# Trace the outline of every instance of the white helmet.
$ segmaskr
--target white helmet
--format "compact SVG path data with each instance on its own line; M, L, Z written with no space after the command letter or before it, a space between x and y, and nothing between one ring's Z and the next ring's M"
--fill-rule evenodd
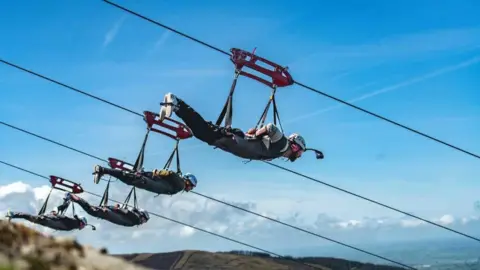
M304 138L300 135L296 133L292 133L288 138L288 140L298 145L304 152L306 149L306 143Z
M183 176L186 178L191 182L194 187L196 187L196 186L198 182L197 178L192 174L191 173L187 173Z
M87 219L86 217L81 217L79 218L80 220L83 224L81 224L82 229L85 225L87 225L88 224Z
M148 221L150 217L148 213L148 212L143 209L139 208L138 210L143 217Z

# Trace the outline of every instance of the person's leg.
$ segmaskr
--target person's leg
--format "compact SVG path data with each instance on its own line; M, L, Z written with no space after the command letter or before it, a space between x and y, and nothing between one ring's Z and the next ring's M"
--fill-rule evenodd
M98 184L101 178L104 174L103 173L103 167L99 165L95 165L94 168L94 173L93 171L94 179L94 183L97 184Z
M102 176L106 174L121 180L124 182L132 182L136 180L140 180L142 178L141 176L137 177L134 173L130 173L125 171L120 171L122 170L108 168L97 165L94 168L95 181L98 185L99 180Z
M27 213L18 212L14 212L8 211L7 216L10 219L23 219L27 220L31 222L34 222L38 220L39 218L38 216L29 214Z
M209 144L213 144L217 140L223 136L218 127L207 121L197 112L191 107L181 99L177 97L170 93L165 95L163 104L160 111L160 118L162 121L164 117L170 117L173 111L191 130L193 134L196 138Z
M82 198L79 197L74 194L69 194L70 198L70 200L76 203L86 212L90 215L95 216L99 209L98 208L98 207L90 205L87 201Z

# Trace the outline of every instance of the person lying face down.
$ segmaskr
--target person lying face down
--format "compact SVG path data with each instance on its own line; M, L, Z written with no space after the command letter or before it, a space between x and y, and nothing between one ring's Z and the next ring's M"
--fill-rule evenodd
M272 122L259 129L251 129L246 133L237 128L231 129L215 125L211 122L207 122L203 117L181 99L175 96L171 93L166 93L159 113L161 122L166 117L170 117L173 111L189 127L193 134L197 139L231 153L239 157L252 160L270 160L282 157L288 158L292 162L301 157L303 152L307 150L305 139L297 133L293 133L287 137Z
M183 175L170 170L156 169L152 171L143 172L134 172L124 171L103 167L97 164L94 168L94 183L98 184L103 175L109 175L118 179L124 183L133 186L158 194L173 195L181 191L190 191L195 188L198 182L196 177L192 173L187 173Z
M27 213L19 212L13 212L9 210L6 216L10 222L11 219L24 219L30 222L56 230L67 231L75 230L76 229L81 230L88 225L86 217L79 217L74 214L73 218L57 213L64 211L68 207L70 202L68 199L64 199L64 202L54 210L47 214L37 215L32 215ZM95 230L94 226L90 225L94 231Z
M141 209L134 209L130 210L125 208L121 208L119 204L114 205L110 206L97 206L89 204L87 201L72 193L67 193L68 199L77 204L86 212L91 216L105 220L118 225L130 227L135 226L141 225L145 223L149 220L149 213Z

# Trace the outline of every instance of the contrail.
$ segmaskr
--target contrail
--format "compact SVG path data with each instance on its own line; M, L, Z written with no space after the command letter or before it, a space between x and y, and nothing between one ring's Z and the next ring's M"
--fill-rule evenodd
M468 67L477 63L480 62L480 56L476 56L468 60L455 65L445 67L423 75L416 77L410 79L400 83L382 88L378 90L371 92L347 101L350 103L354 103L363 100L385 93L395 90L399 88L407 86L430 79L431 78L455 71L462 68ZM299 120L307 118L340 108L344 106L343 104L338 104L338 105L327 107L323 109L307 114L294 118L287 120L282 124L287 124L295 122Z

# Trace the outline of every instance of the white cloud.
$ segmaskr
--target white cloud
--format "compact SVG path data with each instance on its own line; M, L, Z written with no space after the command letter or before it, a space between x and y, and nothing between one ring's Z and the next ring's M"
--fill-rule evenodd
M451 215L444 215L438 219L438 223L439 223L443 225L450 225L454 223L455 222L455 218Z
M180 237L188 237L192 236L195 232L195 229L191 228L192 227L183 226L180 230L180 234L179 232Z
M358 227L362 225L362 222L357 220L347 220L349 221L344 221L336 223L335 225L337 225L342 228L345 228Z
M400 221L402 227L410 228L413 227L417 227L425 224L425 222L420 220L414 219L404 219Z
M258 217L194 195L182 193L175 196L155 196L143 191L138 191L138 205L157 214L192 225L205 230L232 238L267 249L301 246L306 244L322 245L327 242ZM221 239L216 240L211 236L197 231L192 228L159 218L151 214L151 220L142 226L131 228L119 226L87 216L89 222L97 227L97 231L86 230L70 232L55 232L27 222L21 222L48 234L75 236L83 243L98 247L106 247L112 252L156 252L183 249L199 249L212 250L245 248ZM229 202L274 218L278 216L290 216L281 221L348 243L359 239L375 237L381 227L393 231L394 235L403 233L415 239L415 229L426 223L403 217L393 217L350 219L342 219L319 213L313 222L306 222L303 216L297 213L287 213L280 207L275 211L258 211L256 203L247 202ZM0 213L4 215L7 210L37 213L43 202L39 195L45 196L49 186L33 187L21 182L16 182L8 185L0 186ZM452 224L457 219L462 220L462 227L478 221L478 217L455 217L449 213L432 219L447 224ZM110 197L123 201L129 188L115 182L110 191ZM63 196L62 192L53 191L49 209L59 204ZM98 204L99 198L83 193L82 197L93 204ZM80 216L84 214L80 207L75 207Z
M105 35L103 45L103 47L106 47L114 40L118 33L120 29L126 18L125 16L124 16L114 23L114 24L108 31Z
M156 42L154 46L154 48L155 52L156 50L160 49L160 48L167 40L170 36L171 35L171 31L167 30L165 30L160 37Z
M24 193L28 190L29 186L21 182L16 182L5 186L2 186L0 189L0 198L4 198L4 197L13 193Z

